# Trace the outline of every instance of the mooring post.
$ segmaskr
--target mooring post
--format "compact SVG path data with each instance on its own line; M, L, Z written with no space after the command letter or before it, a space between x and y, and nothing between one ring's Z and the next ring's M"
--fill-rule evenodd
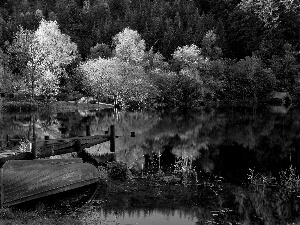
M86 136L91 136L91 132L90 125L86 125Z
M4 199L4 191L3 178L4 174L3 173L3 166L2 164L0 171L0 190L1 188L0 192L1 196L0 205L1 209L3 209Z
M32 147L31 152L32 150L32 155L33 159L36 159L37 155L36 148L36 138L34 135L32 142Z
M36 140L35 125L35 117L33 115L33 133L32 137L33 135L32 142L32 155L33 159L36 159L37 155L36 148Z
M82 152L81 140L79 139L78 138L75 142L74 148L75 146L75 151L79 154L83 153Z
M116 139L115 134L115 127L116 126L112 125L110 127L110 150L111 152L115 152L115 137Z
M6 138L6 146L8 149L9 145L9 135L7 135Z

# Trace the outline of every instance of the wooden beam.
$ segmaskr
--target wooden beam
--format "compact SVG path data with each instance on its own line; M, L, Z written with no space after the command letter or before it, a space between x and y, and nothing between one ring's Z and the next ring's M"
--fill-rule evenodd
M112 125L110 127L110 150L111 152L115 152L115 137L116 139L115 134L115 127L116 126Z
M0 195L1 195L0 199L1 197L0 201L0 205L1 209L3 209L4 199L4 191L3 176L4 176L3 171L3 166L1 166L0 171Z
M32 142L32 147L31 145L32 149L31 150L33 159L36 159L37 157L37 153L36 148L37 150L36 146L37 148L36 144L36 140L35 135Z
M91 132L90 125L86 125L86 136L91 136Z

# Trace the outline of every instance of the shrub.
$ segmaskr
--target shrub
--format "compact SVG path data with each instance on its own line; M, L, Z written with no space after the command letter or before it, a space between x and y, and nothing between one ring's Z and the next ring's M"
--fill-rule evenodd
M166 72L159 70L155 71L152 71L151 78L154 84L158 89L159 95L157 100L159 105L164 108L168 108L187 109L199 106L202 102L202 92L201 85L192 77L186 76L182 74L178 74L170 72Z
M121 162L113 162L108 164L108 177L114 180L118 180L123 181L127 179L127 177L128 169L126 164Z

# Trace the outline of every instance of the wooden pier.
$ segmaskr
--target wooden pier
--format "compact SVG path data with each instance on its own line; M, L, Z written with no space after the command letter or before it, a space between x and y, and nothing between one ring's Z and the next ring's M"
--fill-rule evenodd
M115 136L115 126L111 124L110 129L110 133L102 135L97 135L91 136L88 127L86 132L89 136L81 136L69 138L53 139L49 139L46 135L45 140L37 141L33 141L31 144L31 151L22 152L7 150L0 152L0 165L9 160L37 159L42 158L46 158L51 156L64 154L67 153L76 152L80 154L84 148L88 148L95 145L100 144L104 142L110 141L110 151L115 153L115 140L117 136Z
M67 153L76 152L80 156L84 149L105 142L110 141L110 151L115 153L115 140L116 138L114 125L110 125L110 132L106 132L102 135L91 136L89 126L86 130L87 136L81 136L70 138L66 138L50 140L47 136L41 141L35 141L34 137L31 146L30 151L21 152L10 150L0 152L0 207L9 206L35 199L62 192L98 182L99 178L99 173L96 167L90 164L82 162L82 159L49 159L48 157ZM134 131L130 134L134 137Z

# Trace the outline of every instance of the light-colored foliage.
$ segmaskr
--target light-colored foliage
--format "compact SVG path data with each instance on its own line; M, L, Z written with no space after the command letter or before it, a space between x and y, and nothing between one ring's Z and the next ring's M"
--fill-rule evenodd
M84 73L85 80L85 84L91 91L94 96L101 97L105 96L106 97L113 97L118 94L118 88L121 79L119 70L119 60L115 58L111 59L105 59L100 57L97 59L92 59L87 61L79 66L79 70Z
M162 69L166 69L168 67L168 63L165 60L165 59L161 53L159 52L154 53L153 48L152 46L151 49L147 52L145 54L145 64L146 68L151 69L149 70L154 70L158 68Z
M35 12L35 14L36 18L40 19L44 18L43 11L39 9L38 8Z
M23 29L23 27L20 27L18 32L16 32L12 45L11 45L8 50L11 54L12 53L29 54L29 51L31 47L31 43L33 42L34 36L34 32L29 30Z
M120 67L120 75L122 79L122 82L119 87L119 95L125 103L135 102L136 103L138 108L140 108L149 100L156 97L157 93L156 87L154 87L150 81L145 73L144 68L141 66L135 66L131 64L128 62L123 62L119 65Z
M140 66L135 66L129 63L130 62L125 62L116 57L107 59L105 59L101 58L96 59L92 59L80 65L79 69L84 75L85 79L85 83L93 95L97 97L107 97L112 98L117 97L121 102L126 104L134 102L138 104L138 105L142 104L152 96L155 94L156 89L147 78L143 68Z
M209 30L205 35L202 40L202 55L206 58L211 59L215 59L220 58L220 57L222 53L222 49L217 46L216 45L217 37L216 33L212 30Z
M193 95L197 93L198 97L194 96L192 97L202 101L205 96L209 95L213 97L215 94L216 90L221 88L221 82L216 78L212 72L212 67L213 61L208 58L201 55L202 50L193 44L189 46L178 47L173 54L173 59L180 63L181 69L178 74L189 79L182 78L182 85L188 85L184 90L189 90L192 86L196 89ZM207 45L211 46L215 42L216 36L213 32L208 32L206 36L207 41ZM195 83L195 85L191 85L191 83Z
M182 47L178 47L172 55L174 60L175 60L181 63L185 66L188 67L194 67L198 65L198 60L203 56L199 55L201 54L201 51L198 46L197 46L193 44L191 45L187 45Z
M75 43L71 42L70 37L61 33L61 32L56 21L47 21L42 19L38 28L35 32L24 30L21 26L20 30L16 34L13 42L9 49L9 53L17 53L17 55L27 62L26 65L26 75L25 79L31 92L37 95L43 94L48 95L56 95L58 91L59 78L64 70L64 66L68 64L74 60L77 54L77 47Z
M300 5L298 0L243 0L239 3L238 7L244 11L253 11L258 17L260 19L264 22L266 26L277 26L279 19L281 13L285 11L286 12L290 12L295 11L299 9Z
M77 52L77 48L76 44L72 42L69 36L64 34L59 30L58 23L55 21L48 21L42 20L38 29L35 33L35 38L34 42L35 46L40 53L40 56L36 56L41 58L45 57L44 60L46 64L50 64L56 69L71 62L76 58Z
M130 28L125 28L122 32L118 33L113 39L115 44L115 47L116 57L126 62L133 63L140 63L144 60L145 50L145 42L138 33L137 31L129 29Z

